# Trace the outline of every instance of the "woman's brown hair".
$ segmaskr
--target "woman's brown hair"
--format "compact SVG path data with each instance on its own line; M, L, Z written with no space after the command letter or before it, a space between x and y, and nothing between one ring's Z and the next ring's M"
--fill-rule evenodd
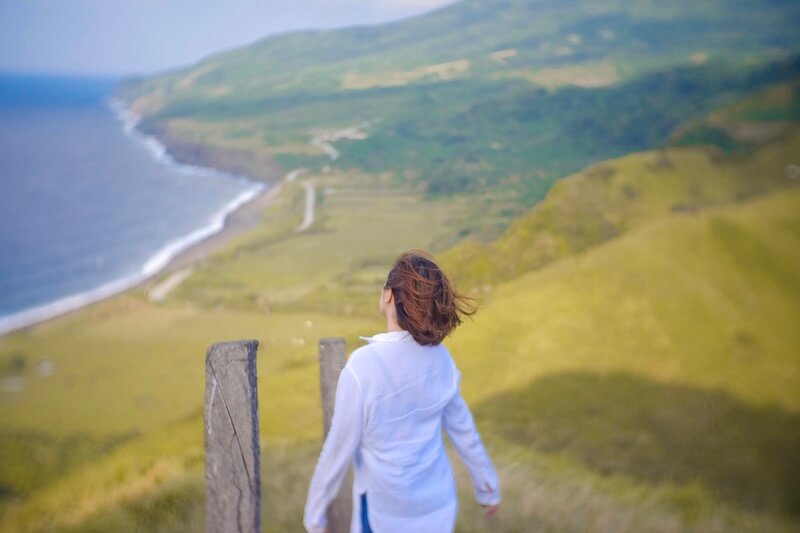
M422 250L413 249L402 253L396 260L388 275L384 288L393 290L397 320L400 327L409 332L418 343L424 345L437 345L456 327L461 323L464 316L475 314L476 310L472 299L457 292L431 255Z

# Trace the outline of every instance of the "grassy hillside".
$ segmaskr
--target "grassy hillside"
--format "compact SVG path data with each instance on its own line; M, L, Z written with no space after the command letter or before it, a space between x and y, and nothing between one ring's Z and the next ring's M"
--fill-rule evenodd
M506 506L496 528L512 532L536 523L543 531L796 530L797 503L792 486L798 472L792 453L798 443L798 292L798 188L781 166L796 155L797 133L792 131L742 155L724 156L705 147L683 147L634 155L593 168L561 181L544 202L550 217L530 213L539 231L573 241L563 253L504 277L484 294L479 314L448 342L465 376L465 392L502 477ZM395 251L412 245L445 250L477 206L458 199L427 199L391 185L391 177L333 171L307 175L284 185L260 228L194 268L194 274L162 303L150 302L141 288L0 340L2 377L23 377L24 391L4 394L0 438L6 466L0 471L2 531L195 531L203 525L202 358L209 343L230 338L258 338L266 531L296 531L320 436L315 345L319 337L342 334L354 348L358 336L381 330L375 297ZM459 474L463 513L459 531L482 531L488 528L472 505L469 484L462 469ZM315 225L298 235L304 181L315 185L319 203ZM574 243L567 223L581 212L579 227L590 229L614 220L617 231ZM525 258L526 216L496 243L515 242L521 266ZM55 363L53 376L37 374L43 357ZM479 272L481 265L470 258L465 272Z
M797 360L800 280L799 191L796 187L695 214L669 214L623 236L499 286L472 322L462 327L448 343L465 375L464 390L502 475L506 500L499 529L517 531L520 524L541 524L543 530L630 531L671 529L714 531L746 530L792 531L798 508L792 485L799 472L792 453L800 442L800 403ZM203 346L214 338L235 337L266 329L259 370L265 462L264 514L268 531L297 531L307 481L316 452L319 430L313 345L303 349L289 339L363 332L366 320L332 322L332 316L273 314L267 319L254 313L197 310L163 329L142 328L157 312L143 305L138 310L114 315L93 326L95 337L121 340L125 332L137 331L163 344L152 352L179 345L197 364L181 364L182 371L199 372ZM7 531L37 524L50 530L195 530L203 522L202 416L190 403L201 396L202 377L190 378L196 393L186 394L150 384L150 394L185 400L187 416L122 445L101 460L81 465L19 507L7 507ZM76 322L38 330L39 343L56 345L59 331L82 332L83 342L92 342L88 327ZM470 505L469 485L460 473L464 514L460 531L477 531L485 528ZM47 396L68 401L67 393L51 388ZM95 415L91 426L114 426ZM98 389L93 399L113 397ZM25 338L15 337L11 344L25 345ZM307 318L315 329L304 333ZM181 331L194 332L181 341Z
M720 58L749 59L798 48L800 41L795 31L800 13L793 1L771 0L754 5L730 0L677 1L665 4L647 0L605 2L600 7L590 0L464 0L426 14L388 24L332 30L304 31L269 37L247 46L215 54L193 65L144 80L132 80L125 86L125 95L140 97L139 108L148 114L181 100L256 101L267 95L356 91L369 87L435 83L458 78L484 79L513 78L533 81L545 86L562 83L599 86L649 70L691 61L697 63Z
M673 147L651 152L638 153L592 165L573 176L559 180L550 190L546 199L518 219L495 241L486 243L475 240L466 240L445 253L441 258L463 285L477 288L510 278L615 237L669 213L694 213L710 207L730 203L784 187L793 182L787 169L797 163L800 135L793 113L800 102L799 84L777 84L729 106L721 107L707 118L679 130ZM710 123L731 132L748 130L762 134L740 139L728 157L724 155L728 143L717 137L691 135ZM700 145L702 149L686 149L692 145Z
M711 209L701 214L674 214L579 255L561 260L500 287L470 328L463 328L450 344L464 370L474 377L465 386L469 400L483 400L475 410L486 431L520 445L563 456L588 466L600 476L626 475L643 482L699 483L707 493L745 509L775 512L796 518L800 509L795 488L800 466L793 451L800 443L800 334L800 256L798 252L800 191L795 187L790 191L773 193L745 203Z

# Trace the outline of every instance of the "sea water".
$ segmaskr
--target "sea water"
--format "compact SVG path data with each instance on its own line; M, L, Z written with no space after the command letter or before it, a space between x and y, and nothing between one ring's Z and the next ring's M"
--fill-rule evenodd
M138 118L110 97L117 79L60 77L33 75L0 75L0 264L0 334L76 308L130 287L160 271L181 250L221 230L228 214L263 190L265 184L222 172L175 162L156 139L143 135L136 128Z

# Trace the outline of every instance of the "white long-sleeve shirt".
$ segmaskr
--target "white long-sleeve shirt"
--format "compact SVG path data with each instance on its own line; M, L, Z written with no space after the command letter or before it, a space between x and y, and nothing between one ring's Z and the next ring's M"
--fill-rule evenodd
M500 502L498 478L477 431L470 411L460 393L460 373L445 345L424 346L417 343L407 330L362 337L369 343L352 352L339 378L331 426L310 483L304 513L304 525L309 533L323 533L327 524L326 509L335 496L351 464L355 467L351 533L359 533L361 529L360 495L366 491L368 519L373 530L380 533L442 533L454 530L457 511L457 500L454 476L443 444L442 429L446 430L455 448L471 475L478 504L492 505Z

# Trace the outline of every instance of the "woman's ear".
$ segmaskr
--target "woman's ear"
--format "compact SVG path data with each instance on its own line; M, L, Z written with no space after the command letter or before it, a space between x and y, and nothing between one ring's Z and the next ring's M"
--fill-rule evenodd
M384 302L388 305L394 303L393 290L389 288L389 289L384 290L383 295Z

